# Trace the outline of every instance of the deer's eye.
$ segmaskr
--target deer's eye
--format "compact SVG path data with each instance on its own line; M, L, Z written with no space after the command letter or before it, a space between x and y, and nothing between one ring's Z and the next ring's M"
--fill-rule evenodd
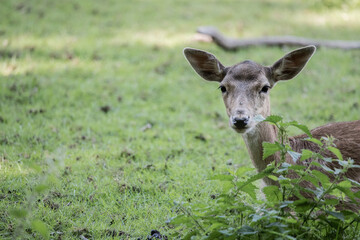
M267 93L270 88L270 86L265 86L261 89L260 93Z
M225 86L219 86L219 90L220 89L222 93L225 93L227 90Z

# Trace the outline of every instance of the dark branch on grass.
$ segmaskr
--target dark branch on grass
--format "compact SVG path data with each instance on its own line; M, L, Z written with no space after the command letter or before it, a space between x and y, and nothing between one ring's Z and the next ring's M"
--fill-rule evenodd
M329 40L320 40L291 36L272 36L256 38L242 39L236 39L227 37L222 34L217 28L210 26L202 26L197 29L197 32L203 34L207 35L211 37L215 43L225 50L234 51L240 48L244 48L254 46L258 46L262 45L267 46L303 46L314 45L318 47L337 48L347 50L356 49L360 49L360 41Z

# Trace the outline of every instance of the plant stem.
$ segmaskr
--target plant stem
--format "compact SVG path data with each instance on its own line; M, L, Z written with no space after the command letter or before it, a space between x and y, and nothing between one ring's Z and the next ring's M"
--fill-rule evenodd
M345 230L350 226L353 224L356 219L353 219L347 226L342 229ZM358 225L358 222L357 223Z
M321 195L312 208L305 218L303 222L303 224L305 224L310 216L310 215L325 195L333 189L333 187L338 180L340 179L341 175L342 174L339 174L332 183L330 187L321 194Z
M180 206L180 209L189 216L190 216L195 223L200 229L202 231L205 233L205 230L197 220L193 217L191 213L187 211L184 207Z
M340 224L339 223L336 235L336 238L334 239L338 240L340 228Z

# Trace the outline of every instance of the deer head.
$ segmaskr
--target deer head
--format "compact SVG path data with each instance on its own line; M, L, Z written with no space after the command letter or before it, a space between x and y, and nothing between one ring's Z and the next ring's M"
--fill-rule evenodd
M239 133L245 133L250 131L259 122L254 120L254 117L258 115L265 117L270 115L270 101L269 92L279 80L289 80L295 77L305 66L316 50L315 46L308 46L290 52L270 66L263 66L252 61L244 61L229 67L224 67L218 59L210 53L196 49L188 48L184 48L184 54L186 58L195 71L204 79L208 81L215 81L220 83L219 89L220 89L229 119L229 126Z

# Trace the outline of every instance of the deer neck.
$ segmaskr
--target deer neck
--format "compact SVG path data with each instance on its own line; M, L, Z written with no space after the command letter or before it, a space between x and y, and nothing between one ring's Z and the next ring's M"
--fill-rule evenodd
M277 158L273 155L263 160L263 148L262 143L267 142L274 143L277 139L277 131L275 127L265 122L261 122L248 132L242 135L246 145L253 164L257 170L259 172L265 169L267 165Z

